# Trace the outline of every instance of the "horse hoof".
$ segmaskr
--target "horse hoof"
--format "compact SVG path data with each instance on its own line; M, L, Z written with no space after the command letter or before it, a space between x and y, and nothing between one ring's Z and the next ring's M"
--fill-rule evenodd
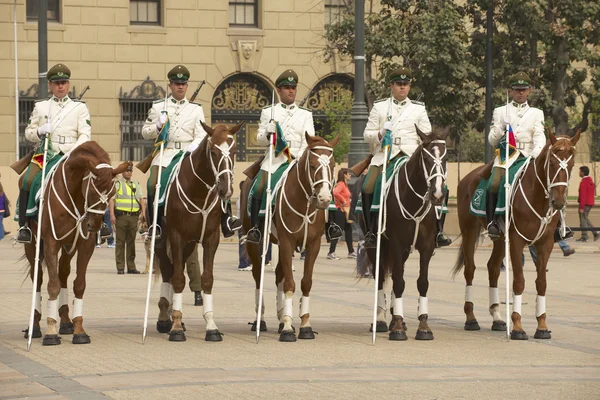
M396 341L406 341L408 338L405 331L391 331L389 334L389 340Z
M298 338L301 339L315 339L315 335L312 329L312 327L301 327L299 333Z
M527 334L523 331L518 331L512 330L510 336L512 341L513 340L528 340L528 338Z
M59 330L59 334L73 334L74 332L74 327L72 322L68 322L70 323L61 323L60 326Z
M158 320L156 326L157 331L160 333L169 333L172 327L172 322L173 321L169 320L164 321Z
M434 338L432 332L430 331L417 330L416 336L415 339L418 340L433 340Z
M280 323L278 329L278 333L280 333L281 334L283 330L284 324L285 323ZM294 326L292 326L292 329L295 334L296 331Z
M184 333L183 330L176 330L178 331L173 331L169 332L169 341L180 342L186 341L186 338Z
M500 320L496 321L493 321L492 327L492 331L506 331L506 324L504 321Z
M183 322L181 323L183 331L186 332L186 328L184 323Z
M91 341L90 336L85 333L81 333L83 334L74 334L72 339L72 343L75 344L87 344L91 343Z
M542 330L536 329L536 331L534 337L536 339L551 339L551 331L547 330Z
M267 321L261 320L260 326L260 330L261 332L265 332L267 331L267 327L266 322ZM250 326L251 324L251 330L252 332L256 332L256 319L253 323L249 323Z
M42 337L41 330L39 326L33 326L33 333L32 338L40 338ZM23 333L24 331L24 338L27 339L28 339L28 328L22 331Z
M470 321L466 321L464 326L464 330L471 331L477 331L481 329L477 321L478 320L472 320Z
M388 329L388 325L384 322L386 321L377 321L376 324L376 332L380 333L382 332L386 332L390 329ZM373 332L373 324L371 324L370 327L369 332Z
M279 340L281 342L296 342L297 339L295 334L295 330L293 331L282 331L280 335Z
M215 330L208 330L206 333L205 337L205 341L214 342L218 342L223 341L222 334L223 333L220 333L218 329L213 329Z
M45 335L42 342L42 345L45 346L60 345L61 343L61 338L56 334L52 335Z

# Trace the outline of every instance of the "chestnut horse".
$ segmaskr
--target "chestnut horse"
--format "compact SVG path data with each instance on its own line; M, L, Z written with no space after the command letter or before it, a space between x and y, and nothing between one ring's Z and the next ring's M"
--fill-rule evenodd
M428 325L428 273L429 263L435 249L436 233L436 223L435 206L441 206L445 197L443 190L447 176L446 164L447 160L446 140L449 130L443 130L425 134L416 127L416 131L422 143L401 167L393 178L385 205L383 223L385 230L382 234L380 254L380 270L378 286L378 308L376 329L378 333L388 331L388 327L385 321L385 299L383 291L386 275L392 274L393 286L391 306L393 316L389 329L389 339L401 341L407 340L403 309L403 295L405 288L404 274L406 261L414 249L418 249L420 265L417 287L419 293L418 314L419 324L416 334L416 340L433 340L433 335ZM374 269L376 264L376 249L367 249L367 253ZM359 222L365 232L364 220L361 215ZM364 177L356 183L362 185Z
M546 324L545 295L547 286L546 277L546 266L554 244L553 235L559 219L559 214L567 203L567 188L574 162L575 146L581 136L579 130L573 138L566 136L554 136L549 130L549 140L539 156L529 162L520 178L513 183L510 202L510 227L509 233L510 255L513 272L513 305L511 338L517 340L525 340L529 338L521 326L521 313L522 295L525 283L521 258L525 244L535 246L537 253L537 277L536 281L537 299L536 309L537 329L534 337L538 339L550 339L551 335ZM461 180L458 187L457 194L459 224L463 240L453 272L454 277L464 267L466 285L464 311L466 315L465 330L480 330L479 325L474 314L473 293L473 282L475 267L474 255L480 233L485 228L486 218L473 216L469 211L471 200L481 179L480 174L485 165L472 171ZM490 306L489 311L493 318L492 330L506 331L506 324L500 316L499 307L498 280L500 273L500 266L505 254L504 235L494 242L492 253L487 265L489 281Z
M332 200L332 182L335 163L333 156L333 149L339 141L339 135L329 143L323 138L304 133L308 146L299 159L295 160L286 175L281 178L280 188L276 195L272 219L275 231L271 233L270 241L279 245L279 258L275 272L275 282L277 289L277 315L280 322L279 329L280 336L279 340L285 342L296 342L295 330L292 323L293 296L295 289L292 267L292 257L296 249L306 249L303 277L301 283L302 298L300 304L300 315L301 321L299 339L315 339L309 320L309 296L312 285L312 275L315 262L320 250L320 243L325 227L325 211ZM261 268L261 245L246 242L249 257L252 261L252 271L256 289L255 293L256 309L258 309ZM243 228L246 233L252 226L247 212L248 196L253 180L248 179L243 183L241 205L243 217ZM264 319L264 302L262 303L260 331L268 330ZM252 330L257 329L255 323Z
M163 281L158 306L160 311L157 323L157 330L162 333L169 333L169 341L186 341L182 321L182 297L185 286L184 263L193 251L195 245L200 242L203 247L203 270L201 280L204 307L203 314L206 324L205 341L222 341L222 336L214 322L212 289L213 285L213 263L220 240L221 201L228 201L233 193L233 171L236 149L234 134L239 131L244 122L231 128L221 125L213 128L201 123L207 134L197 149L183 159L173 181L169 184L166 201L162 241L170 247L162 246L156 249ZM171 320L169 316L169 307L172 306Z
M95 142L90 141L77 146L56 168L54 173L47 182L42 216L40 261L36 291L36 304L32 337L41 337L40 321L41 313L42 259L47 267L48 277L48 304L47 331L42 345L60 345L61 340L58 334L73 334L72 343L77 344L91 343L83 327L83 297L86 286L86 272L89 261L95 249L96 235L100 229L109 198L114 194L114 180L117 175L125 171L132 163L126 162L115 168L111 167L108 154ZM77 276L73 283L74 300L73 321L69 317L67 281L71 270L70 262L77 252ZM34 234L32 242L24 245L26 257L30 265L30 275L33 281L36 246L36 238ZM37 218L29 224L33 232L37 232ZM60 327L57 333L58 316L60 316Z

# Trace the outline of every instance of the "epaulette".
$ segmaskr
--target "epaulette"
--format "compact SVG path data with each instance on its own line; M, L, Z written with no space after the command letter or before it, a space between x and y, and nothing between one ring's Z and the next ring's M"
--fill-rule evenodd
M76 99L72 99L72 101L80 103L85 103L85 100Z
M155 104L160 103L165 101L165 99L158 99L160 100L156 100L152 103Z
M412 103L415 104L423 106L425 106L425 103L420 101L415 100L411 100Z
M201 107L203 106L199 103L194 102L190 102L190 104L196 105Z
M377 103L385 101L389 99L390 98L385 98L381 99L374 101L374 103Z
M36 103L49 100L50 99L38 99L40 100L36 100L35 103Z
M309 109L304 107L298 106L298 108L309 112L313 112Z
M273 106L272 105L268 105L262 108L264 110L269 108Z

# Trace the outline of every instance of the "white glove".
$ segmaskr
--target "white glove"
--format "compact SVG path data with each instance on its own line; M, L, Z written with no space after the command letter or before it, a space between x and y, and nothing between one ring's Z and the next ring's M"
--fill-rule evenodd
M392 130L393 126L391 121L386 121L383 126L382 132L383 131L385 134L385 131L389 130L390 131Z
M188 145L186 151L190 153L194 152L199 146L199 145L195 143L192 143Z
M275 122L269 122L266 129L267 133L275 133L276 131L276 127Z
M39 127L38 126L37 133L38 137L41 139L50 133L52 129L51 124L48 122L46 122L46 123Z
M162 127L165 123L167 119L167 114L165 113L161 113L159 116L159 117L156 124L158 130L160 131Z
M504 130L508 124L509 125L511 123L510 119L511 121L510 115L503 115L502 126Z

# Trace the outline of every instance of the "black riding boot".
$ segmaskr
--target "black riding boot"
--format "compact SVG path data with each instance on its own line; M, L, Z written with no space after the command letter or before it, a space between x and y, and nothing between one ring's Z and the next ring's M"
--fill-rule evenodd
M223 235L226 238L233 236L237 230L239 230L242 226L241 220L236 218L232 216L232 210L230 201L229 203L228 201L225 212L222 212L221 219L221 227Z
M376 248L376 241L377 218L378 214L370 211L371 209L373 194L369 194L363 193L362 200L363 200L362 204L363 214L366 229L364 245L365 248Z
M259 244L261 240L262 235L261 230L259 224L259 213L262 199L257 199L253 197L251 199L251 212L250 217L252 228L248 231L247 236L247 241L251 243Z
M495 212L498 197L498 193L487 192L486 211L486 215L488 224L487 227L488 234L491 240L497 240L500 236L500 229Z
M441 247L448 246L452 243L452 240L444 234L443 229L445 214L443 214L440 219L439 218L436 222L437 231L436 238L436 246L437 248Z
M32 239L32 233L30 229L26 225L27 218L26 216L29 191L21 189L19 193L19 228L18 233L17 242L22 243L31 243Z

